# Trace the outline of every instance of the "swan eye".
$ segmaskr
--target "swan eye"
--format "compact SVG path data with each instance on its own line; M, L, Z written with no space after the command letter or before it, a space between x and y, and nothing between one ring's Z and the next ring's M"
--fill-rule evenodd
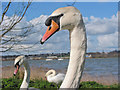
M49 28L50 31L51 27L51 25Z

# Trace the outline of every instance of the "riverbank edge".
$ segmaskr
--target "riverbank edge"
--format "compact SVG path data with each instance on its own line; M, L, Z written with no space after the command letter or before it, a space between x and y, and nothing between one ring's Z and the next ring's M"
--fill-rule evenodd
M111 58L119 58L117 57L93 57L95 58L92 57L88 58L90 57L86 57L86 59L98 59ZM0 61L14 61L16 57L7 59L1 58ZM48 59L56 60L61 59L65 60L66 59L71 59L68 57L61 57L59 58L50 58ZM42 57L36 58L37 57L33 58L30 58L30 60L45 60L49 58L40 58Z

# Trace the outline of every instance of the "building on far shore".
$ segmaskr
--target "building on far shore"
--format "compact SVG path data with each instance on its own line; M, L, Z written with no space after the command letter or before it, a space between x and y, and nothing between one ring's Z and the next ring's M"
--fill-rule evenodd
M56 56L47 56L47 58L55 59L59 58Z
M44 60L48 58L55 59L61 58L64 59L69 59L70 55L69 51L68 53L52 53L40 54L26 55L24 56L26 56L33 60ZM92 52L86 53L86 57L89 58L107 58L114 57L118 57L118 55L120 52L119 50L113 50L115 51L107 52ZM0 56L0 57L2 60L2 61L6 60L10 61L11 60L16 60L14 59L20 55L9 55L7 56Z
M93 56L90 54L86 54L87 59L88 58L91 58Z

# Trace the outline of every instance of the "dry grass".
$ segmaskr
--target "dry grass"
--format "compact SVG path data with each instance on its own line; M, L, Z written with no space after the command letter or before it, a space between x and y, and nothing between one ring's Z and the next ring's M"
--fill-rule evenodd
M35 68L37 67L31 67L31 72L30 79L39 79L40 81L41 78L45 79L44 76L45 78L45 73L50 69L44 68L40 68L42 67L38 68L39 67ZM15 68L11 66L7 66L9 67L3 67L2 70L2 78L8 78L13 77L13 75ZM20 78L23 78L24 74L24 69L22 66L19 70L20 74L19 75Z
M81 80L82 81L94 81L101 84L106 85L118 84L118 78L114 77L116 76L111 75L107 76L109 75L105 76L101 75L103 76L94 76L87 74L83 74L83 76Z
M104 76L94 76L87 74L83 74L81 81L81 82L84 81L96 81L98 83L102 83L100 84L107 85L118 84L118 79L113 76L114 75ZM40 80L41 78L44 79L45 79L44 76L45 78L45 74L49 69L48 68L36 67L31 67L31 74L30 79L33 80L31 79L36 79ZM2 78L9 78L13 76L13 73L15 68L11 66L7 67L3 67L2 70ZM24 69L22 68L20 68L19 72L20 70L20 78L23 78L24 74ZM64 71L64 74L66 70L62 71L64 70L57 70L57 72L62 72L63 73Z
M6 66L8 67L2 67L2 78L9 78L13 76L14 71L14 67L10 66Z

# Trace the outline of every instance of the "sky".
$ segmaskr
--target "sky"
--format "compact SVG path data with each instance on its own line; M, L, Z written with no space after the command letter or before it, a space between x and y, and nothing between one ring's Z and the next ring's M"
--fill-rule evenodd
M95 2L88 2L87 1L85 2L76 2L74 6L78 9L79 9L82 14L86 29L87 35L87 41L88 45L87 52L100 52L104 51L107 52L118 49L118 14L117 16L118 10L118 4L117 0L115 1L117 2L100 2L103 1L109 1L107 0L95 0L99 2ZM65 30L58 32L54 35L43 45L38 44L36 45L32 48L25 51L23 50L18 50L17 46L18 47L20 47L20 45L27 46L25 47L29 46L34 45L34 43L38 42L45 32L47 27L46 27L44 23L47 18L52 12L58 8L63 7L65 7L73 3L71 2L33 2L29 8L25 16L22 21L18 24L17 23L16 27L23 27L25 26L34 25L38 23L42 23L41 24L36 26L32 29L31 33L35 31L38 33L32 34L26 38L26 40L17 45L16 45L16 49L12 51L14 51L16 51L22 54L23 53L27 54L30 53L43 53L48 52L46 53L57 52L69 52L70 48L69 39L69 32L66 30ZM6 15L6 19L8 17L12 17L16 9L21 9L21 8L17 6L21 4L19 3L21 2L11 3L11 7ZM2 7L3 7L8 3L4 2L2 3ZM21 33L25 32L21 30L22 31L18 32L16 33ZM8 55L11 51L10 52L6 52ZM57 0L53 0L55 1ZM62 38L61 36L62 34Z
M76 2L74 6L77 7L77 10L78 8L84 17L88 17L93 16L102 18L107 17L109 18L118 11L118 3L116 2L99 2L101 3L95 2ZM53 2L55 3L51 2L33 2L27 12L25 16L26 16L27 21L32 20L32 19L40 16L41 15L49 15L55 10L58 8L63 7L67 7L65 6L70 5L73 3L71 2ZM14 3L10 6L12 6L9 11L11 13L7 13L8 16L12 16L15 10L16 10L15 6L16 7L20 4L18 3ZM4 7L4 2L3 5Z
M71 2L75 1L80 2L119 2L119 0L31 0L34 2ZM13 0L13 2L19 2L28 1L30 0ZM10 0L0 0L3 2L8 2Z

